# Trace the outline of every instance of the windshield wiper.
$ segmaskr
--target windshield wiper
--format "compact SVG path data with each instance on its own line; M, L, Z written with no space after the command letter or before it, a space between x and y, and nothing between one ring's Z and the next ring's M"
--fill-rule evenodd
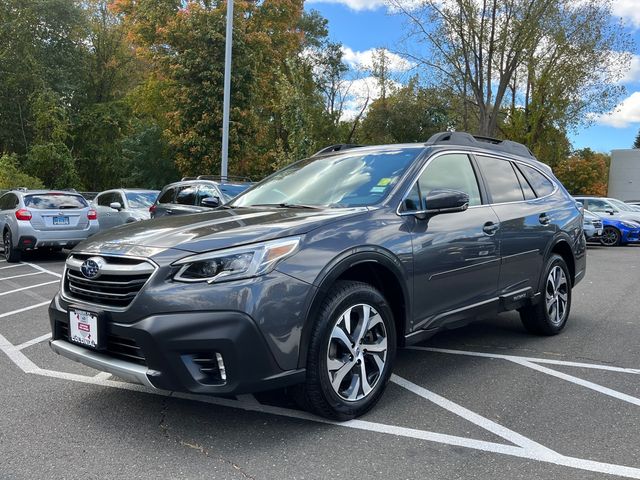
M301 204L287 203L274 203L272 204L255 204L250 207L273 207L291 209L315 209L313 210L321 209L321 207L317 206Z

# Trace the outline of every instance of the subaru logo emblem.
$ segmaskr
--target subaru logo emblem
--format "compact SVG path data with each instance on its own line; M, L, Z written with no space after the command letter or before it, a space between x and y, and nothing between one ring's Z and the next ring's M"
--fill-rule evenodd
M105 264L104 258L99 257L92 257L83 262L80 268L81 272L85 277L89 279L93 279L97 278L100 274L100 270Z

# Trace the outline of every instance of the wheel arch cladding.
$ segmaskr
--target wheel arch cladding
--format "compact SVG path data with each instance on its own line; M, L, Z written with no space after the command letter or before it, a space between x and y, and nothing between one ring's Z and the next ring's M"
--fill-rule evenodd
M364 251L347 256L332 264L324 273L319 276L319 286L307 310L306 319L301 338L299 364L301 368L305 367L309 339L313 323L325 296L335 282L339 280L351 280L360 281L371 285L379 290L388 302L393 313L398 346L403 346L410 312L410 299L404 272L401 269L399 260L379 252L369 251Z
M559 239L553 246L551 250L551 254L557 254L561 256L564 260L569 270L572 286L575 282L575 277L576 273L575 268L575 261L572 249L568 242L563 239Z

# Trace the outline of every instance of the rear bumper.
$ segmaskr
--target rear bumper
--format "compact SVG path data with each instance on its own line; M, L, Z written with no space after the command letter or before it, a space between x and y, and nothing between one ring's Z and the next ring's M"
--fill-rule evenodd
M304 381L305 369L283 371L277 364L263 336L249 315L233 311L189 312L151 316L130 324L120 324L107 321L104 330L107 339L102 350L93 350L71 343L68 338L68 314L53 300L49 310L52 329L52 338L50 345L54 352L86 365L147 386L167 390L216 395L248 393L287 386ZM205 367L219 369L213 374L203 373L200 361L204 358L213 360ZM218 355L222 363L225 378L221 380ZM117 347L119 341L127 344L128 350Z
M71 248L92 235L98 232L98 221L90 221L89 225L86 229L50 231L35 229L29 225L20 225L17 247L21 249L28 249L50 247L66 247Z

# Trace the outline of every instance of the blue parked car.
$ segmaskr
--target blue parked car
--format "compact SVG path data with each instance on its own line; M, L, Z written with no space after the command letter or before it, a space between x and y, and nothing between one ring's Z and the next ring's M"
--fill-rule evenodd
M603 224L603 231L602 235L599 239L602 245L611 247L616 246L626 245L630 243L640 243L640 224L629 220L623 220L614 218L608 215L604 216L601 216Z

